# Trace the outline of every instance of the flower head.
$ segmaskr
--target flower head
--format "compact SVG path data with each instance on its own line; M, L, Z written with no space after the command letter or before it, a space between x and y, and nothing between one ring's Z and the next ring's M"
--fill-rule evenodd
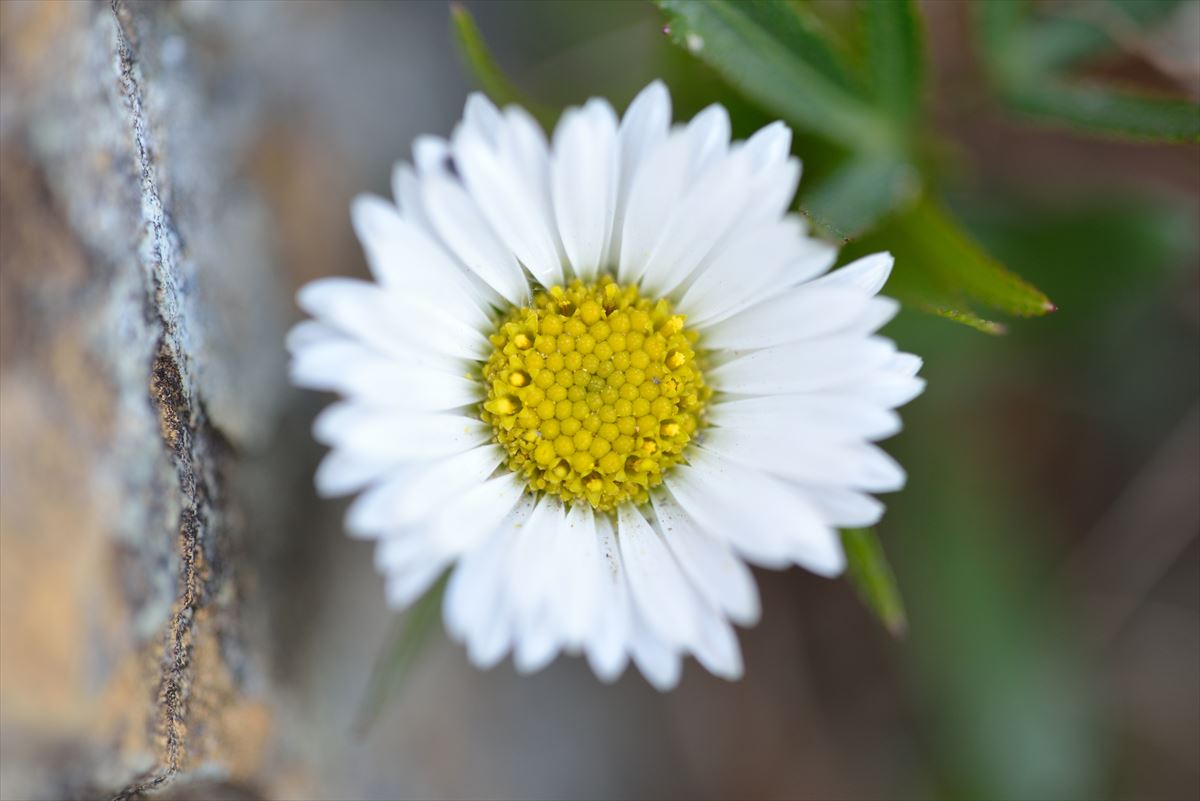
M753 625L761 610L748 562L775 569L797 564L822 575L838 574L845 565L837 528L875 524L883 508L869 493L900 489L904 471L872 443L900 430L895 408L920 393L919 360L873 333L897 311L895 302L876 296L891 271L892 257L879 253L832 272L835 249L808 235L804 219L787 213L801 173L785 125L774 122L744 142L731 142L726 110L713 104L685 125L671 126L669 93L656 81L637 97L621 120L602 99L565 112L550 142L520 107L501 109L473 94L451 139L421 138L414 144L415 168L398 165L394 177L395 204L373 196L356 199L351 214L376 282L329 277L302 288L298 303L316 319L299 323L289 337L294 382L344 396L316 419L314 435L332 448L315 478L323 495L358 494L346 517L350 533L375 539L390 603L403 608L451 569L444 604L445 624L479 666L491 666L511 652L519 670L537 671L561 652L585 654L597 676L612 681L632 659L651 683L664 690L679 681L682 655L691 654L714 674L735 679L743 669L732 624Z

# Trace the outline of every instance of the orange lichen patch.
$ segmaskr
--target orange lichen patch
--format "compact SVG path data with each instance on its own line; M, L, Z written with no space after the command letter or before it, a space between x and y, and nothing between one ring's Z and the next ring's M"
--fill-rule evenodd
M87 661L90 629L115 626L117 598L95 574L97 564L103 564L104 546L101 509L88 494L87 460L82 460L67 432L56 421L29 377L9 374L0 383L0 436L4 443L0 473L0 567L0 700L5 722L44 731L85 727L96 699L88 693Z
M179 770L190 770L209 762L219 762L227 776L234 780L258 778L272 725L271 713L265 703L247 698L243 695L223 656L219 637L221 626L218 614L206 608L197 611L188 636L193 660L190 679L186 687L186 738L179 756Z

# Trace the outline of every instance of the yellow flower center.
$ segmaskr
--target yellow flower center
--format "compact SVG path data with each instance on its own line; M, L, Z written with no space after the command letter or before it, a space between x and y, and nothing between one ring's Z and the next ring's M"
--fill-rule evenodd
M684 317L674 314L669 301L641 297L636 286L621 286L606 277L591 285L577 281L536 294L530 306L512 310L501 320L491 339L494 349L482 371L488 390L481 417L493 426L497 441L507 450L507 467L525 477L531 490L552 493L567 501L587 500L597 511L607 511L626 501L645 503L648 489L660 484L665 473L682 458L685 448L699 426L705 403L711 394L696 363L695 334L684 327Z

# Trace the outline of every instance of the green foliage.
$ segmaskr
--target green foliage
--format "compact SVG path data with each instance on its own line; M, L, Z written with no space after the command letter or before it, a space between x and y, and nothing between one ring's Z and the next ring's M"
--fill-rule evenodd
M1111 43L1108 33L1094 21L1077 17L1038 18L1031 14L1028 3L1017 0L981 0L971 6L984 68L999 97L1013 110L1043 122L1065 125L1097 135L1179 142L1200 141L1200 105L1184 99L1152 95L1085 82L1068 74L1067 69L1080 59L1098 52ZM1157 19L1173 8L1174 2L1107 3L1084 6L1094 17L1109 18L1111 26L1136 30L1138 24Z
M867 156L850 160L804 195L801 206L804 212L825 231L844 241L852 239L862 234L893 209L905 205L918 195L920 187L920 176L916 169L904 161L884 156L873 157Z
M915 4L907 0L879 0L862 4L866 82L860 82L804 5L722 0L657 0L666 13L672 39L715 68L750 97L805 130L849 148L852 154L828 177L802 191L801 206L824 232L846 242L874 229L891 234L871 239L881 249L900 251L889 291L916 307L988 333L1002 333L1003 325L980 318L968 305L971 300L1009 314L1029 317L1053 309L1046 296L989 258L931 202L919 200L928 181L919 168L922 82L924 70L921 28ZM996 5L989 31L1001 31L1017 23L1017 12Z
M1163 282L1170 279L1170 269L1195 263L1198 246L1194 211L1155 199L1124 196L1030 204L1006 197L956 198L955 211L966 226L988 249L1007 264L1030 271L1066 310L1037 329L1040 346L1047 346L1047 337L1071 336L1093 343L1100 330L1109 329L1122 310L1144 302L1151 296L1162 291Z
M468 70L475 76L484 92L499 106L515 103L524 107L545 126L557 116L554 111L528 98L510 81L496 62L485 42L471 14L458 3L451 3L450 10L454 35Z
M926 265L927 269L916 271L899 271L894 289L915 293L918 303L933 304L939 313L965 307L970 300L1011 315L1024 317L1039 316L1056 309L1042 292L1009 271L985 253L938 205L926 199L915 205L909 212L889 222L879 235L892 243L895 251L906 253L913 261Z
M1094 133L1132 138L1166 141L1200 141L1200 106L1184 100L1151 96L1097 86L1058 82L1044 77L1039 84L1020 84L1009 88L1004 96L1013 109L1033 118L1074 127Z
M911 485L894 500L888 519L908 522L912 536L896 537L891 551L905 588L911 627L902 656L910 662L912 683L928 722L929 765L942 789L935 797L951 799L982 798L1078 799L1103 797L1104 757L1111 730L1082 646L1080 629L1061 618L1064 607L1059 585L1030 575L1030 565L1047 563L1045 551L1054 540L1053 524L1027 507L1029 495L1007 485L996 452L986 449L986 427L951 423L958 404L949 374L944 381L931 381L931 395L905 413L911 438L924 444L904 454ZM969 370L980 362L979 345L956 358L947 356L946 370Z
M369 732L388 697L400 687L436 629L443 597L449 573L442 576L406 614L396 617L387 643L377 657L368 686L356 718L355 730L361 737Z
M902 637L907 630L907 617L894 576L875 531L868 529L848 529L840 533L847 560L847 571L849 579L868 608L874 613L893 636Z
M1091 2L1026 9L1043 11L1036 23L1026 25L1021 33L1026 54L1039 70L1059 70L1074 66L1084 60L1103 53L1120 44L1114 40L1112 28L1113 23L1125 30L1139 30L1159 23L1180 5L1181 0L1107 0L1103 5Z
M792 6L758 0L725 3L719 0L659 0L659 6L666 11L671 39L719 71L730 83L798 128L863 150L876 151L892 149L892 129L879 111L872 106L861 86L857 86L813 18Z
M876 103L899 125L907 127L915 123L921 109L921 95L924 73L922 34L917 12L912 0L876 0L863 4L866 34L866 51Z

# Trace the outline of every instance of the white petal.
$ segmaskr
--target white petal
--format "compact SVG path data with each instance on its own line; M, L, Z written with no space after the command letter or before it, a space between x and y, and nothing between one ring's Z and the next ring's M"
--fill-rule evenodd
M749 156L754 172L752 179L754 189L738 224L743 225L777 219L785 213L795 195L801 172L800 161L789 156L792 135L790 129L784 123L776 121L760 129L743 144L734 146L734 150L742 150Z
M591 632L596 619L600 576L596 520L592 508L587 503L576 503L571 507L566 520L566 529L560 538L559 559L558 600L551 609L557 615L565 646L570 649L580 649Z
M517 258L544 285L549 286L563 281L556 231L548 210L547 156L544 140L539 133L528 132L519 114L507 112L498 150L471 126L462 125L455 131L452 141L454 157L465 186L494 231ZM510 118L518 121L515 127Z
M708 609L701 619L697 644L693 651L698 661L711 673L721 678L732 681L741 678L743 671L743 663L737 638L732 627L726 619L714 611Z
M487 444L401 474L374 487L356 499L347 512L346 527L350 532L361 535L378 534L416 524L438 512L441 508L456 501L458 497L486 480L504 457L498 446Z
M702 110L688 123L684 129L689 141L690 161L690 170L692 175L698 175L727 153L729 148L731 129L730 117L723 106L714 103Z
M414 358L432 346L437 352L468 358L488 353L489 343L477 328L433 307L431 300L418 296L405 297L367 282L348 278L334 277L315 280L301 288L297 295L297 303L304 310L335 328L383 352L406 358Z
M714 538L727 543L744 558L756 564L777 569L790 565L790 543L778 526L748 526L748 515L761 514L761 510L746 508L744 514L743 505L748 503L747 498L738 498L714 471L698 469L690 465L678 465L663 482L671 495L697 526ZM701 460L705 462L705 454L697 453Z
M866 335L873 334L894 318L900 309L900 304L891 298L880 296L870 298L869 304L859 317L849 325L841 329L843 333L860 333Z
M425 179L422 186L422 197L430 222L442 240L464 265L501 296L514 305L523 306L529 302L529 286L522 269L507 247L502 244L471 198L455 178L448 176L432 176Z
M347 368L363 364L365 369L392 363L391 359L359 343L341 338L329 342L312 345L298 350L289 362L289 378L292 383L301 387L320 390L345 391Z
M910 377L914 376L919 372L923 365L923 360L919 357L913 354L907 353L897 353L893 357L883 368L887 372L902 376Z
M305 319L294 325L287 334L285 340L285 347L289 353L295 353L309 347L344 340L345 335L331 326L318 320Z
M467 642L469 659L474 666L482 670L490 669L501 661L513 644L515 624L507 607L507 598L501 594L493 603L492 610L493 620L478 635Z
M656 80L643 89L631 103L621 121L618 136L620 163L620 174L611 243L606 253L605 262L609 262L621 252L622 231L633 179L644 159L666 138L670 124L671 110L670 96L664 84Z
M635 623L630 642L632 657L637 666L649 683L661 692L668 691L677 685L681 675L681 661L679 653L662 642L650 629L645 622L635 618Z
M524 495L492 535L475 548L468 550L451 576L447 588L443 610L447 628L453 638L470 643L473 661L493 664L500 659L507 648L507 636L495 636L498 631L510 636L511 628L506 589L511 550L522 526L531 513L535 503L533 496Z
M588 662L594 672L604 682L614 682L625 669L629 659L628 642L631 630L632 605L621 563L619 550L612 524L607 515L596 516L598 561L598 613L595 626L585 646Z
M611 235L616 202L619 161L617 145L617 118L609 103L594 98L581 109L570 109L562 116L554 134L550 171L555 217L566 255L577 276L586 281L592 280L601 267Z
M874 492L886 492L901 489L905 482L905 472L893 459L877 447L864 442L840 442L801 436L787 430L771 429L739 429L713 428L705 437L703 447L746 465L758 468L792 480L820 485L837 485Z
M373 459L365 458L360 455L335 449L331 451L323 458L316 471L314 481L318 494L322 497L337 497L354 493L390 474L397 471L397 462L389 459Z
M780 166L760 171L754 178L755 189L742 221L747 222L777 219L783 216L791 206L799 184L802 170L800 161L795 158L788 158Z
M640 279L661 233L672 213L677 206L688 184L691 153L691 145L685 132L674 132L647 154L638 167L632 181L623 221L618 277L622 283L634 282Z
M388 574L385 586L385 597L389 606L395 609L401 609L410 605L428 591L433 584L442 574L448 565L447 559L431 559L419 563L404 573Z
M483 387L479 382L463 376L419 366L393 362L376 365L369 373L364 363L347 367L342 390L356 399L377 408L416 412L449 411L473 404L482 399Z
M525 491L524 483L515 474L506 473L469 489L427 521L426 535L437 551L455 557L476 547L485 537L498 529L517 505Z
M844 566L844 557L838 536L804 497L786 482L751 467L743 466L703 448L697 448L689 469L709 495L709 509L724 509L723 517L738 526L738 530L715 531L703 523L700 515L695 518L714 535L722 535L748 558L758 561L758 554L768 555L775 567L781 557L822 575L836 575ZM677 483L670 483L672 493L688 513L696 502L693 496L686 503L676 490ZM710 511L715 520L721 519Z
M421 183L412 167L405 163L399 162L393 166L392 181L393 196L402 217L416 225L429 234L436 235L426 212L421 195Z
M566 511L560 499L555 496L544 494L523 527L512 552L512 562L510 566L509 593L512 599L514 612L523 623L531 625L543 606L549 606L558 568L554 554L566 526Z
M729 317L827 269L834 261L837 253L831 246L805 235L806 225L798 216L790 215L783 219L749 227L724 241L714 252L703 269L681 297L678 308L688 316L689 325L702 328Z
M661 534L694 588L706 601L742 625L752 625L757 622L761 611L758 593L753 577L744 562L737 558L723 541L714 538L700 528L669 494L658 492L650 495Z
M860 292L847 289L815 289L808 285L799 285L774 298L744 310L704 330L705 346L712 348L744 349L769 347L824 335L848 325L862 314L867 307L869 297Z
M884 504L875 498L864 493L839 487L827 486L798 485L801 492L819 511L827 522L839 528L857 528L875 525L881 518L885 509Z
M431 175L447 172L451 157L451 153L448 141L441 137L427 135L417 136L413 143L413 150L414 162L417 172L422 178Z
M790 152L792 136L791 129L781 121L775 121L761 128L745 141L743 148L750 158L752 166L757 170L774 168L787 159Z
M413 412L451 410L475 403L480 399L483 389L480 383L464 376L465 370L452 371L461 364L449 359L439 360L434 353L426 361L433 364L424 365L387 356L348 340L341 340L309 347L297 352L289 364L290 380L298 386L315 389L336 391L374 408Z
M707 377L714 388L731 393L746 394L775 394L805 392L835 386L877 371L895 352L894 344L887 339L852 336L808 341L752 351L710 370Z
M555 658L561 647L561 640L551 619L549 610L543 609L533 620L519 622L515 637L514 666L518 673L528 675L539 671L544 668Z
M669 217L643 269L643 285L653 294L664 295L672 291L691 276L736 223L752 188L748 160L743 156L733 155L714 162L687 191Z
M409 414L371 409L355 403L339 402L328 407L317 416L313 428L314 437L321 443L344 448L368 458L394 459L399 462L419 461L447 456L478 446L489 440L492 435L491 426L478 419L449 414Z
M443 614L446 630L456 641L464 641L473 632L481 628L490 617L496 602L495 598L501 591L504 572L506 540L512 536L510 529L502 527L478 547L470 550L462 557L450 577L443 600Z
M708 411L710 422L719 428L787 430L796 436L826 440L847 441L862 439L875 440L892 436L900 430L900 418L892 411L853 395L822 394L818 395L776 395L739 399L712 404Z
M473 92L468 96L464 109L463 122L478 131L487 142L495 142L499 138L502 125L502 117L495 105L481 92Z
M554 607L562 600L559 594L562 544L567 532L564 506L558 498L547 494L543 496L525 523L510 555L511 560L508 592L514 619L514 657L517 671L527 673L541 669L557 654L563 643L562 632L555 619L557 611Z
M882 288L890 275L894 260L890 253L882 252L863 257L822 277L813 283L824 287L837 286L845 286L854 287L873 295L877 294Z
M478 328L486 327L489 323L487 298L480 296L463 271L447 253L418 226L400 216L397 208L382 198L368 195L357 196L351 206L352 222L365 251L373 273L380 283L395 290L405 298L416 295L454 318Z
M655 635L666 643L680 647L688 647L696 633L696 613L694 595L663 541L637 509L630 504L623 504L618 509L618 540L623 565L638 614Z
M892 409L910 402L925 390L925 380L898 373L891 373L884 371L878 371L864 378L859 378L848 381L844 389L856 396ZM835 387L840 391L843 387Z

